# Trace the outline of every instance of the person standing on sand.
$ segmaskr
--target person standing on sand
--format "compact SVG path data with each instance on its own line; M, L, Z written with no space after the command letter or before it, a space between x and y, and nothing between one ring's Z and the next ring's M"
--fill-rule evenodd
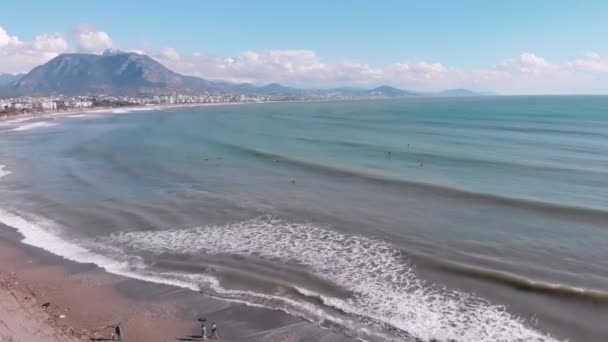
M219 335L217 333L217 327L215 323L213 322L211 326L211 337L209 338L215 339L219 339Z
M124 341L124 333L120 325L120 324L115 327L115 333L112 337L112 340L123 341Z
M205 340L207 339L206 328L204 320L201 326L201 329L202 339Z

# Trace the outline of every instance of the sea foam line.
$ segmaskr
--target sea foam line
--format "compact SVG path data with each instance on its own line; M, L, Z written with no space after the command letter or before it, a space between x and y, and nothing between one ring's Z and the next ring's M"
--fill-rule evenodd
M56 125L55 123L45 122L36 122L34 123L33 123L22 125L12 129L9 130L12 131L24 131L39 128L47 127L51 127Z
M227 300L277 309L276 303L281 303L278 309L305 318L312 314L319 320L327 320L346 327L357 327L363 334L358 338L377 340L379 330L367 330L366 324L381 328L383 324L402 330L407 337L413 336L426 340L517 341L521 340L558 341L528 327L519 319L508 314L505 309L459 292L437 289L420 282L400 257L399 252L387 243L356 236L347 236L337 232L309 225L294 224L279 220L258 219L227 226L165 231L120 233L94 241L106 246L125 247L131 250L161 253L167 252L248 255L255 254L262 257L294 260L311 268L318 275L335 281L355 292L358 297L345 299L324 297L298 287L298 293L322 297L324 304L367 319L359 322L330 315L317 307L282 296L224 289L213 276L199 274L149 272L139 257L111 258L95 253L78 243L65 240L52 233L53 223L39 218L26 219L12 211L0 209L0 222L17 229L24 237L23 243L41 248L72 261L95 264L114 274L156 283L171 285L197 291L201 283L209 284L220 297ZM259 301L270 301L276 305L263 305ZM258 303L246 299L259 298Z
M4 177L12 173L8 170L5 165L0 164L0 178Z
M52 222L38 218L28 220L11 211L0 208L0 222L17 230L24 238L22 242L29 245L40 248L54 254L74 262L95 264L110 273L135 279L184 288L195 291L199 290L198 286L188 282L166 277L161 277L145 272L141 263L137 258L131 261L121 261L92 252L76 243L65 240L56 235L49 232L48 227L53 225Z
M522 340L547 341L557 341L530 327L521 319L508 313L505 307L494 305L485 300L463 292L450 290L428 284L417 278L399 250L385 242L358 236L346 235L329 229L307 224L298 224L276 219L260 218L230 225L174 230L119 233L99 240L98 244L117 246L134 253L213 255L229 255L254 256L273 261L279 260L287 263L301 265L322 279L333 282L351 291L354 295L348 299L322 297L324 304L361 318L360 323L376 328L385 328L400 331L402 337L415 337L427 341L435 339L442 341L518 341ZM219 290L220 294L236 295ZM254 294L259 297L267 294Z

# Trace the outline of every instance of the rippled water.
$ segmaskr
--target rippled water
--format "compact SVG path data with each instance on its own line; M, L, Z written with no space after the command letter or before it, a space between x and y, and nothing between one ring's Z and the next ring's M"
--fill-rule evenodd
M25 241L69 258L98 263L113 272L194 289L223 299L279 309L369 341L423 340L458 341L603 341L608 332L603 321L608 314L608 230L608 97L489 97L260 104L171 109L9 121L0 124L0 221L21 230Z

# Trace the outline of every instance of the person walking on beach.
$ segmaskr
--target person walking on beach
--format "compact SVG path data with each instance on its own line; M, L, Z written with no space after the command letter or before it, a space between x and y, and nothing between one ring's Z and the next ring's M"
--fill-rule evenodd
M123 330L120 325L118 325L115 326L115 332L113 336L112 335L112 340L120 341L124 341L124 334Z
M217 333L217 327L215 323L213 322L211 326L211 334L210 338L213 339L219 339L219 335Z
M202 339L205 340L207 339L207 335L206 330L205 321L203 321L201 328Z

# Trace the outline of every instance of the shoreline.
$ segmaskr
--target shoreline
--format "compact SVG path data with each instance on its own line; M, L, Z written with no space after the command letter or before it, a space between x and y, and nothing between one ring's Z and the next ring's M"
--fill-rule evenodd
M253 102L226 102L204 103L163 104L145 105L137 105L114 107L101 107L61 111L54 111L20 114L5 116L0 116L0 126L12 123L24 122L40 118L41 119L69 117L75 115L102 114L125 114L130 112L143 111L152 111L177 108L189 108L218 106L237 105L267 104L284 103L332 102L349 101L374 100L390 100L393 98L365 98L361 99L355 98L350 99L321 99L299 100L284 100Z
M6 338L10 341L36 341L37 333L19 335L15 331L45 332L43 341L86 341L110 338L111 326L121 322L130 341L154 341L197 340L200 330L199 317L207 317L210 323L215 319L222 341L309 341L311 336L318 336L314 340L342 342L354 340L284 312L210 297L189 285L167 283L126 271L119 265L108 265L98 261L99 256L66 241L55 245L68 250L67 254L49 248L58 237L44 231L20 217L17 213L7 212L0 208L0 213L9 215L9 222L0 222L0 285L0 306L12 308L11 314L0 310L0 340ZM150 111L176 108L233 105L239 105L248 103L204 103L200 104L188 104L120 107L31 114L0 118L0 125L19 123L19 127L32 124L27 121L62 119L74 115L119 114L137 111ZM8 318L15 314L19 322L27 322L28 328L22 328ZM145 317L125 323L120 317L126 316ZM11 170L2 166L2 176L10 174ZM52 303L48 312L41 307L45 303Z
M19 320L32 329L23 329L7 323L2 337L13 338L19 341L29 341L38 329L46 331L43 341L81 341L110 338L112 326L121 322L131 340L170 340L168 336L182 330L184 336L190 335L192 328L182 319L163 320L163 315L167 316L176 309L168 306L160 308L155 305L141 305L127 298L114 289L122 281L119 277L111 275L92 265L63 265L57 256L42 261L43 253L22 248L12 241L0 240L0 299L3 307L7 306L7 301L12 297L12 315L19 316ZM19 336L18 331L34 331L27 336ZM7 321L6 313L0 310L0 320ZM150 324L162 329L157 329L143 328ZM136 316L135 320L129 320L131 315Z
M18 114L0 117L0 124L23 122L38 119L58 118L67 117L74 115L103 114L120 114L135 111L150 111L175 108L200 107L213 106L246 104L284 102L289 102L287 101L271 101L267 102L236 102L214 103L175 104L142 105L138 105L114 107L101 107L60 111L37 112L37 113Z
M318 340L333 342L354 341L349 338L330 331L283 312L233 303L210 297L201 293L174 286L149 282L110 273L95 265L71 261L36 247L29 246L19 241L20 234L11 227L0 224L0 340L67 342L110 339L112 325L121 324L129 341L200 341L200 324L197 319L204 316L209 323L216 322L221 340L228 341L305 341Z
M358 99L339 99L335 100L283 100L255 102L225 102L203 103L162 104L120 106L114 107L101 107L60 111L54 111L20 114L4 116L0 116L0 124L23 122L37 119L69 117L73 115L102 114L124 114L137 111L152 111L177 108L189 108L218 106L237 105L262 104L287 103L314 102L349 101Z

